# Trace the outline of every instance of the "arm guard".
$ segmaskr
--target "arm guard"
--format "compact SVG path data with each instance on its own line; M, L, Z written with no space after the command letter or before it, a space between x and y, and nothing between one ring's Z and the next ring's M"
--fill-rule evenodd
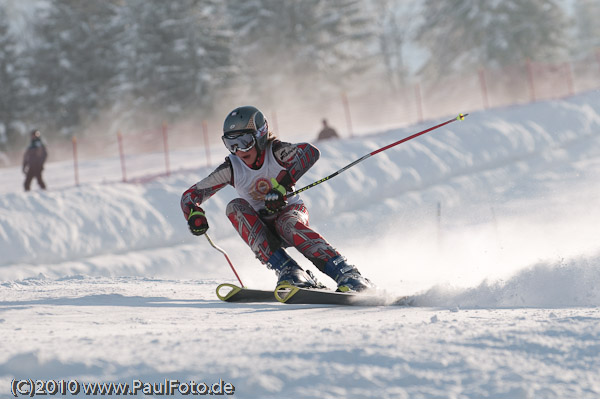
M220 165L208 176L192 186L182 194L180 205L185 218L188 219L190 211L196 206L198 207L217 192L228 184L233 185L233 174L231 165L229 160L227 157L226 160Z
M273 144L273 150L275 157L279 163L287 169L277 177L278 182L291 192L291 187L310 169L319 158L320 152L316 147L308 143L304 143L292 144L275 140Z

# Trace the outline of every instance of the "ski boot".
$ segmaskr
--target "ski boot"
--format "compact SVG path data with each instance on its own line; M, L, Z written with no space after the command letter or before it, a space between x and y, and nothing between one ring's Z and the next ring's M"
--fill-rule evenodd
M376 287L371 281L361 275L357 268L355 266L347 264L346 260L343 256L339 255L330 259L329 259L325 265L325 273L338 283L337 291L342 292L358 292L374 288Z
M317 281L313 274L309 271L304 271L287 253L283 248L280 248L272 254L267 263L267 268L274 270L278 277L277 286L285 283L291 285L303 288L318 288L323 286L317 282Z

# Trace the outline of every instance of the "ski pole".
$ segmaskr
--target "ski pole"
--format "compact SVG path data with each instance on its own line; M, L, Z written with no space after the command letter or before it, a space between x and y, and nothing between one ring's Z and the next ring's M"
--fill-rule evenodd
M298 194L324 182L338 175L348 169L365 160L370 157L386 150L407 141L426 133L458 120L463 120L469 114L462 114L461 112L458 116L447 121L419 132L393 143L378 149L356 160L330 175L312 183L287 195L286 197L290 197L294 195Z
M232 270L239 282L241 286L241 287L245 287L241 280L232 263L229 257L225 251L221 248L214 244L214 243L208 234L204 233L206 234L204 234L211 246L220 252L224 255Z

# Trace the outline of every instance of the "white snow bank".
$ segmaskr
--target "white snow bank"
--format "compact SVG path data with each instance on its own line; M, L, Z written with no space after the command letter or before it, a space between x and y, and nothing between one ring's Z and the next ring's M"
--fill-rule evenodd
M333 179L302 194L310 209L312 225L367 275L384 288L399 287L412 292L430 287L432 282L473 286L488 278L504 278L517 270L535 264L597 253L596 227L600 221L597 184L600 168L600 94L596 91L565 100L474 113L461 122L456 122L385 151L357 165ZM70 163L60 163L63 173L50 166L46 174L50 191L24 193L17 187L0 195L0 279L24 278L41 274L53 277L75 274L156 276L186 278L232 277L221 256L200 239L190 235L179 208L180 193L212 170L206 167L181 172L143 184L120 184L114 158L92 162L97 176L105 181L70 188ZM357 138L319 143L322 154L320 161L299 181L298 188L327 175L367 153L439 122ZM225 205L236 193L228 187L205 203L213 238L230 253L246 280L258 286L271 286L273 275L264 270L237 236L224 216ZM191 150L172 155L172 164L190 166ZM0 169L0 181L9 182L19 170ZM300 257L303 266L313 267ZM2 183L3 191L11 187Z

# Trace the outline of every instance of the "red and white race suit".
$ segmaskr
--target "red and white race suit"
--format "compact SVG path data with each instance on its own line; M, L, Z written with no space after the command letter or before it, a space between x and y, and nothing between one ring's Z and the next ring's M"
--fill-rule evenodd
M199 206L226 185L234 186L240 197L231 201L226 208L226 214L237 232L250 247L260 261L265 265L274 251L281 247L294 247L322 271L326 262L339 254L321 235L309 227L309 212L298 195L290 197L287 205L280 211L270 215L264 211L264 197L272 187L270 178L275 178L290 192L294 192L294 183L319 159L319 149L308 143L293 144L272 139L261 153L260 166L251 168L236 156L232 154L208 176L197 183L184 192L181 199L181 205L186 221L192 206Z

